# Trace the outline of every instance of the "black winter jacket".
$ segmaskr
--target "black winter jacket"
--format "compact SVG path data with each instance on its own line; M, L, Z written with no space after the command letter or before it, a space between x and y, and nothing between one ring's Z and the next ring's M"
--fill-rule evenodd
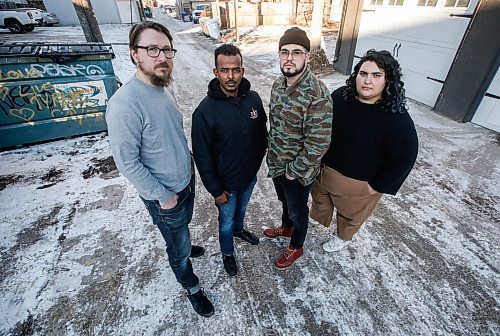
M214 78L209 84L207 96L203 99L193 114L192 123L192 146L195 162L204 185L207 190L214 198L219 196L225 191L240 191L247 187L258 171L267 148L267 132L266 123L267 119L262 102L258 94L250 89L250 82L243 77L240 84L237 97L228 97L221 89L218 79Z

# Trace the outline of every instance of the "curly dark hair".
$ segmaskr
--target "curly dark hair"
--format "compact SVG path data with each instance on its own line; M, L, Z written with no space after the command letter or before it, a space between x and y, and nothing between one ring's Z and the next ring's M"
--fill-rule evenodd
M240 56L241 64L243 64L242 54L241 53L240 49L236 46L232 44L226 43L227 44L223 44L216 48L215 53L215 65L217 68L217 59L219 55L231 56L235 56L239 55Z
M343 93L344 101L351 101L355 99L357 95L356 82L356 78L363 63L370 61L375 62L379 68L383 70L385 74L386 84L382 94L382 99L377 102L385 111L389 111L393 113L405 113L407 110L404 83L401 79L402 77L401 68L397 60L386 50L377 51L373 49L369 49L366 53L355 66L353 72L346 81L347 86Z

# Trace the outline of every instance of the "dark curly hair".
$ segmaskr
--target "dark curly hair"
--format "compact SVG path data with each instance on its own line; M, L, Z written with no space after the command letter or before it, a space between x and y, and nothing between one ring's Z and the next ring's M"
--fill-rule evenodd
M373 49L369 49L366 53L355 66L353 72L346 81L347 86L343 93L344 101L351 101L355 99L357 95L356 82L356 78L363 63L370 61L375 62L379 68L383 70L385 74L386 84L382 94L382 99L377 102L385 111L389 111L393 113L405 113L407 110L404 83L401 79L402 77L401 68L397 60L386 50L377 51Z
M214 55L215 61L215 65L217 68L217 59L219 55L230 56L235 56L239 55L240 56L241 64L243 64L242 54L241 53L240 49L236 46L232 44L228 43L224 44L223 44L216 48Z

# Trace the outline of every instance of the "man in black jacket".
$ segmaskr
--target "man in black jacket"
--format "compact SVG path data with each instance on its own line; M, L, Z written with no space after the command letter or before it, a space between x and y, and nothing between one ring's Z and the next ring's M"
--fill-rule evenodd
M225 44L215 49L215 66L213 70L215 77L209 84L207 96L201 102L193 114L192 125L192 144L194 159L205 188L215 199L215 203L219 211L219 241L225 270L231 276L238 274L234 253L233 237L237 237L254 245L258 245L259 239L242 226L247 206L256 181L256 177L267 148L267 140L266 115L259 95L250 89L250 83L245 77L241 52L235 45Z

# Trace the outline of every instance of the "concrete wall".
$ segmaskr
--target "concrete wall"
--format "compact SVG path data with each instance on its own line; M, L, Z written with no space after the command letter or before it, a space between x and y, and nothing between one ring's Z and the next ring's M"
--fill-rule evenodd
M122 23L122 21L116 3L120 0L91 0L92 6L98 22L99 24L114 23ZM130 1L126 1L127 3ZM124 1L119 1L122 2Z
M138 3L136 0L132 0L132 3L128 0L116 0L117 9L119 13L120 17L121 23L131 23L131 19L133 23L141 21L140 20L139 11L138 7ZM132 16L130 9L132 6Z
M79 20L75 11L71 0L44 0L45 7L48 12L52 12L56 14L60 21L60 25L80 25Z
M116 23L130 23L130 0L90 0L97 20L99 24ZM80 25L79 21L71 0L43 0L47 11L55 13L58 17L60 21L60 25ZM132 0L132 17L134 23L140 21L136 0Z

